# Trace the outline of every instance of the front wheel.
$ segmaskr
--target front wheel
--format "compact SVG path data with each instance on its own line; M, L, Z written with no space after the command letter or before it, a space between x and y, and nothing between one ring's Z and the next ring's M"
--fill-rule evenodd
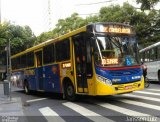
M71 101L75 101L76 100L76 96L74 88L71 82L66 82L65 87L65 96L67 100Z

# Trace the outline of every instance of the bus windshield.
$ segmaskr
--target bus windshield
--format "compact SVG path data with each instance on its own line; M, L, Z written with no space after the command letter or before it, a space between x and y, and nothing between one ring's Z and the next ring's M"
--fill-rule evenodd
M139 64L139 58L138 54L137 43L135 37L129 36L96 36L95 50L94 55L96 65L110 67L128 66L140 65Z

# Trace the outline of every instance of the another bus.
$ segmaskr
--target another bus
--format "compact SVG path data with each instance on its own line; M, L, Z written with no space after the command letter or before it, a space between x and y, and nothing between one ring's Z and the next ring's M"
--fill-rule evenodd
M75 100L77 95L88 95L95 96L112 95L126 93L138 90L142 90L144 87L144 79L142 73L135 34L135 33L132 27L128 25L119 23L93 23L95 24L90 24L71 32L54 39L49 40L31 48L12 56L12 77L16 77L15 80L17 86L23 88L27 94L31 90L51 92L62 93L65 98L72 101Z
M141 60L147 67L147 78L150 80L155 81L159 81L160 83L160 42L158 42L156 43L151 45L145 48L140 50Z

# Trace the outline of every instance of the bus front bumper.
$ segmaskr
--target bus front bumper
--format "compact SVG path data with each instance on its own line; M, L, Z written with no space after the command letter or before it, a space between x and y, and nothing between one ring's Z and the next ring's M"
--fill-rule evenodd
M105 83L97 82L96 96L97 95L99 96L104 95L110 95L121 94L130 92L139 90L143 90L144 88L144 80L140 81L139 81L132 83L122 84L116 85L112 85L112 86L104 84Z

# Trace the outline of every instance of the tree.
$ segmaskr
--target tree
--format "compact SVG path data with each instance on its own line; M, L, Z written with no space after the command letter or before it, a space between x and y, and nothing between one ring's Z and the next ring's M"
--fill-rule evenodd
M98 15L96 15L92 16L86 17L85 22L86 20L86 24L98 22L100 21L100 19Z
M55 37L55 34L51 31L47 32L45 32L39 35L36 40L35 42L35 46L36 45L47 40L51 39Z
M17 25L12 24L8 22L5 22L0 25L0 49L1 47L0 53L4 52L6 50L4 50L7 44L7 41L10 40L11 44L11 53L14 54L22 51L32 46L33 46L35 38L35 37L32 31L29 26L24 26L24 27Z
M121 7L118 5L107 7L105 7L101 8L100 13L100 21L105 22L115 22L126 23L126 22L133 26L135 28L137 35L138 42L143 46L147 46L148 45L156 42L159 37L159 25L160 17L157 11L153 10L150 11L149 14L146 14L146 13L142 11L138 11L132 6L127 3L123 3L125 4Z
M142 11L137 11L137 9L127 3L124 3L122 7L118 5L112 5L108 7L102 7L100 10L99 15L91 16L90 16L85 19L81 18L77 13L75 13L65 19L60 19L57 24L55 30L54 28L51 32L47 32L42 34L38 37L36 37L40 40L37 42L42 42L50 38L54 38L64 34L68 32L76 29L90 23L97 22L114 22L127 23L131 25L135 28L137 35L138 42L143 46L146 46L150 44L154 43L159 40L160 36L160 11L150 10L148 14ZM155 0L154 4L156 2Z
M6 33L8 29L9 23L7 22L2 23L4 24L0 24L0 55L2 53L4 49L4 45L6 45L6 41L7 35Z
M26 26L22 27L18 25L10 25L9 27L11 35L12 33L11 42L11 50L12 54L14 54L22 51L32 46L33 46L35 37L32 31L29 26Z
M37 38L36 44L40 43L49 39L59 37L57 36L63 35L69 32L85 25L86 24L87 24L85 19L84 19L80 17L79 16L77 13L73 13L70 17L68 17L65 19L59 19L57 24L56 25L55 29L51 30L53 31L43 33L39 36Z
M159 2L160 2L160 0L136 0L136 1L138 4L141 3L141 10L145 11L143 10L149 10L153 9L155 5Z
M149 31L150 29L148 36L145 36L148 38L145 38L145 43L143 45L147 46L159 41L160 39L160 11L157 11L153 10L149 12L148 17L150 23L151 23L149 27Z
M64 34L68 32L76 29L80 27L84 26L86 21L82 18L78 16L80 15L76 14L78 13L74 13L70 16L72 17L68 17L65 19L60 19L56 25L56 29L60 35Z

